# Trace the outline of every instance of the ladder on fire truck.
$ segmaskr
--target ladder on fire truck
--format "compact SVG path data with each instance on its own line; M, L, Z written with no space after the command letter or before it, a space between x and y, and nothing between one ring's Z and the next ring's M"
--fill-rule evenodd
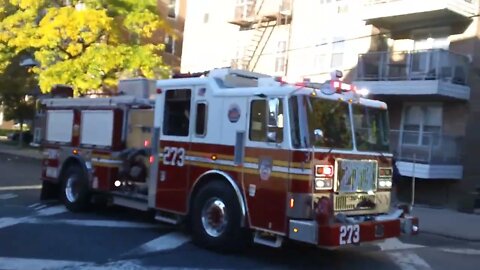
M258 1L260 2L254 1L250 4L246 3L247 12L246 16L249 16L254 11L253 20L236 20L230 23L240 25L240 30L252 30L251 38L247 46L244 48L242 57L235 61L234 65L239 68L251 71L255 70L256 66L260 59L267 44L275 29L278 25L290 23L291 19L290 12L291 0L262 0ZM268 5L275 1L275 2L282 1L277 10L272 11L274 12L264 11L264 4L266 1Z

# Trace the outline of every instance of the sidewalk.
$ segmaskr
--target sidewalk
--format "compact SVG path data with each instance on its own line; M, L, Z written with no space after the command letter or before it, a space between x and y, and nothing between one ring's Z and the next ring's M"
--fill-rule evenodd
M17 146L8 145L3 143L0 143L0 153L6 153L23 157L38 159L42 159L42 154L39 149L34 149L26 147L21 149Z
M424 232L462 240L473 241L480 241L480 215L476 214L468 214L459 212L449 209L437 209L418 206L414 206L412 212L413 215L419 217L419 223L420 233Z

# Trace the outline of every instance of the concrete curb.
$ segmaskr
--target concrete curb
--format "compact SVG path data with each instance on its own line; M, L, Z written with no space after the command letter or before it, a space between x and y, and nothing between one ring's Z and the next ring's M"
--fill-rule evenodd
M1 147L0 149L0 153L8 154L13 155L19 156L21 157L34 159L38 160L42 159L42 155L39 150L39 153L31 152L30 153L24 150L3 149ZM34 151L33 149L32 151Z

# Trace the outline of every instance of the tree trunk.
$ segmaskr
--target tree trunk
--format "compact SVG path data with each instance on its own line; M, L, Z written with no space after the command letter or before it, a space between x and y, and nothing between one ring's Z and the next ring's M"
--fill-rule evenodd
M20 120L20 133L18 139L19 137L19 147L22 147L23 145L23 127L24 121L22 120Z

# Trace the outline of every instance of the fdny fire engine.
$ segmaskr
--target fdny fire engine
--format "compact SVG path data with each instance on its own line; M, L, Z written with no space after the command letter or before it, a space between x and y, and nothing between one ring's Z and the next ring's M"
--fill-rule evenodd
M203 73L162 80L131 79L119 81L120 95L108 97L54 98L43 101L45 113L45 133L43 139L42 198L59 196L70 211L85 211L97 198L107 198L111 204L153 212L157 220L174 224L185 223L190 226L195 243L211 248L236 249L248 241L279 248L283 241L289 239L329 248L380 240L418 232L418 219L409 214L408 208L390 210L390 196L392 181L392 156L389 152L389 126L386 103L361 97L353 86L342 82L340 72L324 83L303 82L292 85L272 76L222 67Z

